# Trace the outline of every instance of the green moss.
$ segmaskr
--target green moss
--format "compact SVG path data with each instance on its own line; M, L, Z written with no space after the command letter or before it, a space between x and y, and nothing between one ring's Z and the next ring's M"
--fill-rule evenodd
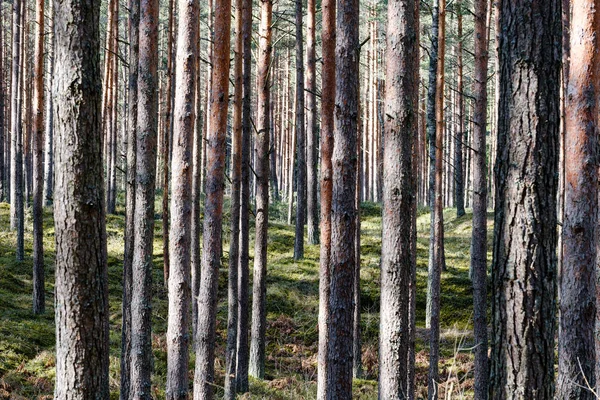
M271 205L268 245L267 306L268 317L267 381L251 380L251 391L243 399L310 399L316 396L316 358L318 330L319 245L305 245L305 260L293 260L294 227L286 223L288 207L284 202ZM0 207L0 389L0 398L7 394L29 398L52 395L54 374L54 318L53 314L54 268L54 231L51 209L44 210L44 241L47 276L46 288L47 314L37 317L31 312L32 270L31 253L32 249L31 224L26 232L26 262L14 262L15 235L8 227L9 205L2 203ZM469 275L469 253L471 229L471 213L457 219L455 210L444 211L447 270L442 275L442 377L455 376L468 394L472 360L471 354L459 349L471 346L472 290ZM354 394L357 399L377 399L377 356L379 325L379 267L381 248L381 207L373 203L364 203L361 208L361 296L364 379L354 381ZM121 312L124 209L119 205L117 215L107 216L108 260L110 321L111 398L118 398ZM164 398L166 370L166 340L167 294L163 280L163 259L160 191L158 194L155 228L152 313L154 358L153 393L156 398ZM427 209L420 209L417 221L418 238L417 249L417 383L422 393L427 371L428 332L424 329L430 216ZM217 385L223 385L224 354L227 312L226 295L229 230L227 210L224 223L224 259L219 275L219 295L216 349ZM252 269L253 246L251 242L250 264ZM191 354L190 372L193 368L194 355ZM121 192L118 196L122 205L124 200Z

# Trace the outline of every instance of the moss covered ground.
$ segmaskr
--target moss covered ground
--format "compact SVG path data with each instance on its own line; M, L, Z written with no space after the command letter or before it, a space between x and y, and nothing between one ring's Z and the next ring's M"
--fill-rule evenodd
M294 228L285 223L287 207L284 203L271 206L268 250L267 307L268 315L266 381L251 380L250 392L239 397L243 399L310 399L316 396L316 373L319 246L305 245L305 259L299 263L293 260ZM51 210L45 209L46 308L47 314L35 317L31 310L32 274L31 214L26 215L26 261L15 262L16 235L9 230L9 205L0 203L0 399L51 399L53 391L55 345L53 303L54 267L54 232ZM444 398L472 398L472 373L472 290L469 275L469 255L471 228L471 213L457 219L455 210L447 209L445 213L445 236L447 269L442 276L442 337L441 394ZM381 208L377 205L365 202L362 206L361 271L361 298L364 377L354 382L354 398L359 399L377 399L378 352L379 266L381 235ZM111 398L118 399L123 241L124 219L122 208L118 213L107 217L110 313ZM166 333L167 296L162 277L162 229L158 214L155 231L153 300L154 398L164 398L166 367ZM426 396L428 357L428 333L424 326L426 297L429 214L424 209L418 217L417 278L417 335L416 352L418 397ZM226 263L228 243L224 243L224 260L220 278L216 369L218 374L217 385L223 384L224 351L226 332ZM223 238L229 238L227 223ZM488 219L491 229L491 215Z

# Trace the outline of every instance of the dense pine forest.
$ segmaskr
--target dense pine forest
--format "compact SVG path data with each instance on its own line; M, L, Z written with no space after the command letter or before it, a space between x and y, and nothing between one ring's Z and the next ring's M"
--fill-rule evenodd
M73 400L350 399L406 400L421 399L598 399L600 395L600 129L600 0L0 0L0 398Z

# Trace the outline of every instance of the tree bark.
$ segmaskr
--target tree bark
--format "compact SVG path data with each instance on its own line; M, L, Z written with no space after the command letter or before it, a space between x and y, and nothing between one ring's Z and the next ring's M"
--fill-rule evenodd
M261 0L261 17L259 35L259 53L257 83L258 92L257 129L255 137L255 170L257 185L256 199L255 248L253 283L252 321L249 375L260 379L264 379L266 338L266 284L267 262L268 220L269 192L269 175L270 123L269 119L270 99L270 73L272 46L272 0Z
M561 53L561 11L560 0L541 1L533 0L521 1L503 0L500 18L500 81L496 175L495 218L492 277L493 290L490 395L492 399L516 398L545 399L554 397L554 357L557 225L557 187L558 137L560 121L559 92ZM527 79L527 85L519 84Z
M174 0L169 0L168 7L168 16L169 14L167 33L167 76L165 106L165 111L162 140L163 178L162 220L163 226L163 271L164 283L168 288L168 282L170 261L169 256L170 242L170 235L169 222L170 218L169 203L169 181L171 157L172 112L173 96L173 40L174 18Z
M214 397L214 353L215 347L218 277L221 254L222 217L227 126L228 96L229 91L231 2L227 0L215 0L214 46L212 78L211 106L210 121L207 140L207 168L204 228L203 237L202 273L198 301L198 322L196 342L196 361L194 381L194 398L210 400Z
M199 7L199 1L178 0L179 15L177 52L176 61L172 172L171 177L172 194L170 211L171 215L169 250L170 258L168 286L169 290L169 302L167 336L167 379L166 398L172 400L184 400L188 398L188 384L190 328L191 278L191 260L190 256L192 204L191 188L192 184L192 160L195 114L195 84L196 68Z
M316 115L317 111L316 96L316 57L315 53L316 11L315 0L308 0L307 6L308 10L307 19L307 40L306 97L307 119L306 117L307 159L307 231L309 244L317 244L319 239L319 214L317 198L318 194L317 187L318 181L317 166L318 162L317 149L318 144L317 137L317 120Z
M5 54L5 44L7 42L4 36L5 34L3 29L0 29L0 200L4 201L6 198L6 179L5 156L5 150L4 148L6 132L5 115L5 101L6 97L5 93L6 87L4 76ZM5 27L3 17L3 16L0 12L0 20Z
M600 0L578 0L573 2L573 19L575 23L570 47L571 57L566 95L565 148L564 154L565 176L564 219L562 233L562 267L560 273L560 304L557 397L565 399L592 399L596 396L589 388L596 389L595 363L596 359L594 331L596 318L596 276L598 197L598 95L600 91L600 56L597 51L600 28Z
M43 235L43 188L44 184L43 173L44 109L44 0L36 0L36 23L37 27L35 43L35 62L34 97L33 124L34 133L33 138L33 181L34 185L33 196L33 294L33 310L36 315L45 312L45 289Z
M410 287L412 283L415 259L412 255L415 237L412 233L416 180L413 171L413 149L414 139L418 134L418 76L411 72L418 69L418 43L417 39L418 17L413 0L396 0L388 4L385 109L383 169L384 183L383 187L381 285L380 364L379 397L383 399L411 399L409 376L410 326Z
M332 157L333 177L331 219L330 288L330 317L328 327L328 335L327 372L326 399L348 399L352 397L353 339L353 294L355 269L356 265L354 243L356 210L355 203L356 179L356 147L358 122L359 14L359 0L340 0L337 4L336 27L337 34L336 53L336 90L334 120L334 147Z
M248 391L249 349L248 343L249 319L249 222L250 196L250 182L249 178L250 170L251 100L251 77L252 73L251 54L252 30L252 0L244 0L242 5L243 9L243 60L242 73L243 77L242 124L241 181L240 188L241 195L240 206L240 246L238 280L238 329L236 367L236 383L238 392L244 393Z
M464 99L463 92L464 88L463 67L463 6L461 1L457 5L457 33L458 37L457 50L457 91L455 95L457 99L458 107L457 123L458 125L454 137L454 181L455 189L454 193L455 199L455 204L457 211L457 217L465 216L464 193L464 163L463 152L465 132L464 104Z
M151 375L153 362L151 328L151 313L154 224L154 206L155 196L158 117L158 78L157 74L158 60L158 0L141 0L140 5L138 91L136 188L135 211L135 225L132 272L131 337L131 377L130 398L134 400L151 400Z
M100 2L63 0L55 2L54 14L56 49L56 61L53 86L57 105L56 124L56 190L55 194L56 270L55 292L56 342L56 382L54 395L56 399L109 399L109 314L104 192L100 115L101 91L99 56L100 41L99 28Z
M444 252L443 193L443 146L445 129L444 110L444 87L445 77L444 73L445 49L445 26L446 0L439 0L438 7L439 19L437 73L436 77L436 97L435 114L436 118L435 153L435 177L434 188L435 198L433 206L433 264L429 267L428 286L428 302L430 333L429 331L430 349L430 358L428 382L428 396L429 400L437 399L439 392L438 388L439 376L438 366L439 358L440 303L441 279L441 273L444 268L445 261Z
M295 42L296 52L296 122L295 126L296 134L297 179L296 183L297 199L295 230L294 259L299 260L304 258L304 229L307 207L307 180L306 141L304 88L303 21L303 0L295 0L295 12L296 18L295 22L296 32Z
M234 101L232 137L231 172L232 179L231 186L231 219L230 223L231 231L230 238L228 285L228 310L226 356L225 379L225 399L235 399L236 393L236 365L239 307L238 298L238 281L240 234L240 209L242 134L243 92L243 51L244 43L243 18L244 8L243 0L236 0L235 7L234 83Z
M328 325L330 317L329 301L331 236L331 218L333 177L332 158L334 143L334 116L336 85L335 78L336 69L335 64L336 30L336 0L323 0L322 5L322 48L323 56L322 79L322 92L329 94L321 99L321 133L320 137L321 171L320 183L321 189L320 255L319 276L319 313L318 322L319 326L318 369L318 379L317 400L324 400L329 382L327 378L328 362Z
M22 92L21 90L24 70L22 67L22 48L24 29L23 17L25 13L23 9L22 0L15 0L13 3L13 32L12 55L13 60L12 71L11 98L11 156L10 175L11 179L10 186L10 224L12 230L17 230L17 239L16 258L18 262L24 259L24 249L23 238L24 234L23 219L23 194L22 127Z
M120 400L129 400L131 369L130 359L131 355L131 303L132 281L132 269L135 229L135 214L137 151L137 122L138 104L139 28L140 15L139 2L135 0L129 0L129 16L128 20L129 28L129 99L127 142L126 196L126 219L123 275L121 355Z
M488 376L489 370L488 363L487 310L487 170L486 162L487 106L488 41L486 24L487 6L487 0L476 0L475 5L475 50L475 75L473 93L474 97L473 132L473 224L471 244L471 266L473 285L473 301L474 311L473 320L475 345L474 386L475 396L479 399L485 400L488 396Z
M54 105L52 88L53 82L54 54L54 22L52 17L48 21L48 32L44 35L48 37L46 53L47 83L47 91L45 99L46 103L45 110L45 145L44 168L44 201L46 206L50 206L53 200L54 178L54 154L53 150L54 144ZM4 167L0 170L0 180L3 186L3 198L5 197L6 187ZM4 152L3 145L3 138L0 136L0 166L4 165L2 153ZM54 0L48 0L49 10L48 15L53 16Z

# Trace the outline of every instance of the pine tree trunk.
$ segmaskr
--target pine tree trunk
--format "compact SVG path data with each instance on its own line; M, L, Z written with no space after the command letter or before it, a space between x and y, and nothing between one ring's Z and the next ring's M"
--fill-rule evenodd
M412 386L409 381L410 321L410 290L414 272L413 241L415 237L412 233L416 180L413 172L413 143L418 134L418 80L416 74L408 73L418 69L418 44L417 40L418 18L413 0L398 0L388 3L387 43L385 116L383 168L384 182L383 188L381 284L380 368L379 397L383 399L408 399L412 396L409 391Z
M321 174L320 181L321 191L320 254L319 277L319 310L318 325L319 337L318 360L318 380L317 399L322 400L326 399L326 388L330 385L327 377L328 365L328 326L331 315L329 304L330 282L331 223L332 192L333 180L332 157L334 141L334 115L336 84L335 80L336 14L336 0L323 0L322 5L322 46L323 58L322 81L322 92L329 95L322 98L321 109L321 132L320 136Z
M44 107L44 0L36 0L36 20L35 61L34 98L33 125L34 132L33 141L33 180L34 184L33 199L33 284L33 312L39 314L45 312L45 294L43 232L43 186L44 182L43 175Z
M306 152L307 148L305 123L304 78L303 29L303 25L302 21L303 17L303 0L295 0L296 28L295 46L296 50L296 127L295 125L296 135L297 179L296 183L297 201L295 227L294 260L299 260L304 258L304 229L307 207L307 167Z
M334 118L334 147L332 156L333 176L331 220L330 287L330 317L328 325L327 381L325 399L350 399L352 395L353 341L353 303L354 279L356 264L354 242L356 218L355 196L356 186L356 152L359 104L358 93L359 78L358 74L359 68L358 48L359 44L359 0L340 0L337 5L336 26L337 37L336 50L336 104Z
M318 181L317 166L318 162L317 149L317 126L316 81L316 51L315 53L316 11L315 0L309 0L307 5L308 9L307 20L307 45L306 106L307 110L306 129L307 148L306 152L307 156L307 229L308 244L317 244L319 239L318 224L319 224L318 197L317 187Z
M214 397L214 359L216 328L218 274L221 263L222 231L222 219L228 104L230 60L230 43L231 5L230 0L215 0L214 45L210 120L207 141L207 166L205 212L203 235L202 273L198 300L198 322L196 342L196 361L194 381L194 398L210 400Z
M479 399L486 400L488 395L488 377L489 373L488 360L487 311L487 172L486 161L487 107L488 40L486 33L487 0L477 0L474 5L475 18L474 71L475 75L473 92L474 98L473 129L473 224L471 244L471 269L473 284L473 318L475 347L474 384L475 396Z
M249 348L248 344L249 318L249 222L250 196L250 182L249 177L250 171L251 103L251 77L252 73L251 54L252 24L252 0L243 0L243 24L242 28L244 33L243 52L243 78L242 131L241 176L240 227L240 248L238 278L238 329L236 367L236 383L238 392L243 393L248 391Z
M157 73L158 61L158 0L141 0L140 5L138 91L136 183L134 247L133 252L132 277L131 334L131 377L130 398L136 400L151 400L151 386L152 361L151 312L154 227L154 203L155 199L158 101L158 77Z
M170 235L169 222L170 218L169 203L169 183L171 155L172 112L173 96L173 41L174 19L174 0L169 0L168 7L168 16L169 14L167 33L167 83L165 103L165 111L162 140L163 180L162 219L163 227L163 274L165 287L168 283L170 260L169 254L170 242Z
M48 26L46 34L48 38L46 53L47 82L46 87L48 88L45 97L46 104L45 109L45 130L44 181L44 202L47 207L52 204L54 184L54 154L53 149L54 143L54 107L52 87L53 83L54 53L54 21L50 17L47 23ZM6 188L5 181L5 172L2 166L0 173L0 180L3 190L3 198L5 197L4 193ZM3 145L3 138L0 136L0 166L4 165L2 153L4 152ZM54 0L49 0L49 15L53 15Z
M574 34L571 38L569 75L566 95L565 148L564 155L565 175L564 220L562 234L562 267L560 275L560 304L557 397L568 399L592 399L596 397L587 387L596 388L595 364L596 360L594 328L596 320L596 276L598 201L598 105L597 100L600 89L600 57L597 50L600 31L600 0L577 0L573 3L573 21L578 22Z
M465 215L464 196L464 162L463 153L465 132L464 125L464 99L463 92L464 88L463 81L463 7L462 2L457 3L457 33L458 37L457 50L457 93L455 93L458 105L458 115L456 116L458 124L454 139L454 181L455 189L454 193L457 212L458 217Z
M139 37L139 27L140 15L139 2L135 0L129 0L129 16L128 20L129 28L129 96L128 101L129 105L127 139L126 199L126 217L123 277L121 355L120 400L129 400L131 369L130 359L131 355L131 317L132 267L134 247L135 224L137 148L138 81Z
M252 377L263 379L265 370L266 327L266 290L268 223L269 189L269 154L270 124L269 120L270 98L270 73L272 46L272 0L262 0L261 5L261 15L259 35L259 52L257 80L258 93L257 116L257 129L255 137L255 170L257 185L256 200L255 249L253 284L252 322L249 372Z
M240 234L240 209L242 133L243 95L243 47L244 43L243 20L243 0L236 0L235 8L234 83L234 100L231 161L231 219L230 223L231 231L230 238L228 285L228 311L225 378L225 399L235 399L236 393L236 365L238 326L239 313L238 308L238 285Z
M4 36L4 29L0 29L0 201L4 201L6 198L6 179L5 156L5 151L4 146L6 133L5 114L5 92L6 86L4 77L5 53L5 46L6 40ZM2 13L0 13L0 25L5 26Z
M439 352L440 310L441 272L444 268L444 252L443 193L443 145L445 129L444 110L444 70L445 48L445 24L446 0L439 0L439 8L438 57L436 79L436 97L435 114L436 118L435 153L435 186L434 191L435 195L433 207L433 264L429 267L428 286L428 302L430 333L429 331L430 350L429 361L428 394L429 400L437 399L438 395L439 370L438 372Z
M58 399L109 399L109 322L107 261L100 110L101 102L101 89L99 57L100 40L99 33L100 2L57 1L54 10L56 53L56 63L53 75L56 106L56 175L55 210L54 215L56 239L55 311L56 315L56 380L54 396Z
M173 151L171 180L172 192L170 212L171 216L169 251L170 259L168 284L169 294L168 324L167 331L167 369L166 398L170 400L184 400L188 398L188 383L190 330L191 276L191 260L190 255L191 235L192 199L191 193L192 181L192 161L195 114L195 79L196 73L199 1L180 0L178 4L179 17L177 38L178 38L176 61L173 143Z
M494 399L514 398L547 399L554 397L555 303L556 288L557 206L556 202L557 188L558 139L560 120L559 93L561 54L560 50L561 16L560 0L539 1L531 0L523 1L503 0L500 18L500 81L496 177L496 200L492 276L493 293L492 322L492 339L490 397ZM523 79L527 79L527 85L516 85Z

